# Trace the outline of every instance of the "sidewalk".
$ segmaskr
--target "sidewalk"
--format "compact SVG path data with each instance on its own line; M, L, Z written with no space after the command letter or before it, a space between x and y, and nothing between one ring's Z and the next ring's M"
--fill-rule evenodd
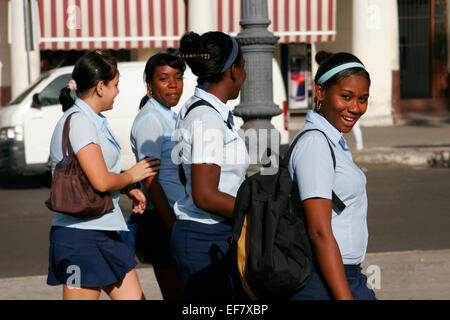
M361 127L363 133L364 149L360 152L354 152L354 161L359 164L367 163L376 164L395 164L415 166L448 166L450 162L450 113L444 113L442 114L429 115L423 114L412 114L404 115L397 125L386 127ZM355 145L353 133L350 133L345 136L351 148Z
M379 289L373 288L378 299L383 300L450 300L450 250L434 250L432 251L410 251L379 253L375 253L367 254L362 267L371 284L375 283L376 273L380 270ZM371 268L368 266L376 266Z
M381 300L450 300L450 250L436 250L434 251L413 251L378 253L367 254L366 259L362 266L370 282L374 287L377 298ZM0 279L0 300L60 300L62 296L62 287L51 287L46 284L46 275L40 276ZM138 273L145 296L149 300L161 300L162 297L151 267L138 268ZM106 294L102 293L101 300L110 300Z

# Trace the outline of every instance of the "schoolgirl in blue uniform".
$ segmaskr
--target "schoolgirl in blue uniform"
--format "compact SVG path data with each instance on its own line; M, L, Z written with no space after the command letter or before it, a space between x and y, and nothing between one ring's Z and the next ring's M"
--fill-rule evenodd
M63 299L98 299L102 289L113 299L143 299L144 297L135 268L137 263L132 254L120 237L118 231L128 230L118 203L121 190L156 173L159 168L159 161L152 159L145 159L121 174L120 161L120 144L101 112L112 109L115 96L119 93L118 85L120 73L115 59L101 51L96 51L87 54L76 63L69 86L61 90L60 101L63 107L64 114L57 124L52 137L50 149L53 173L56 164L63 158L62 143L62 130L67 116L73 114L70 124L69 140L81 167L93 188L101 192L110 192L113 199L114 209L99 217L93 218L78 218L55 212L50 233L49 268L47 281L49 285L63 285ZM128 194L135 204L134 208L135 212L143 213L147 201L139 189L128 190ZM74 101L72 93L77 97Z
M326 136L317 131L307 132L296 144L289 163L289 170L295 186L291 195L292 212L306 220L307 231L312 243L314 262L312 277L306 286L294 295L291 299L376 299L373 291L367 287L367 279L361 272L360 264L364 259L368 241L366 179L364 174L353 161L351 152L343 136L350 131L358 120L367 110L370 82L369 74L359 59L349 53L328 54L320 51L315 58L320 64L314 80L315 88L315 109L308 112L305 124L299 132L310 129L320 129ZM332 206L332 190L347 205L343 211ZM336 167L334 168L329 143L333 149L336 160Z
M179 179L177 163L173 162L171 155L176 142L172 137L175 127L177 115L171 108L177 105L183 91L183 74L186 67L184 62L179 56L163 53L158 53L150 58L146 65L144 74L149 93L142 98L139 112L134 121L131 132L131 146L138 162L146 157L154 157L160 160L160 170L157 176L150 177L143 181L143 190L149 200L145 213L141 216L133 213L127 223L130 229L134 229L128 236L126 232L122 234L129 238L127 242L132 246L135 239L143 260L151 262L164 299L171 300L178 300L184 298L182 287L176 268L176 264L172 256L170 245L170 233L175 222L173 208L175 201L183 197L185 193L184 188ZM136 238L132 239L135 232Z
M174 204L174 211L177 219L172 232L172 249L186 294L188 299L199 299L228 300L242 297L242 290L236 267L232 265L229 252L229 239L231 235L231 220L237 191L244 178L250 161L244 142L239 136L234 128L232 114L225 102L237 98L241 87L246 77L244 66L245 62L236 39L221 32L210 32L200 35L191 32L182 37L180 45L180 55L198 78L198 84L193 95L180 110L177 121L176 128L182 165L187 182L185 196ZM199 106L193 109L187 114L188 109L199 100L204 100Z

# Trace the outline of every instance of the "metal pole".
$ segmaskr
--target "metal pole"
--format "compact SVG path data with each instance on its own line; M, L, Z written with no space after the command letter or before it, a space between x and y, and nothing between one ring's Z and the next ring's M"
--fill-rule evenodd
M245 133L247 147L250 153L252 160L252 165L249 171L257 171L261 165L265 164L269 160L261 155L268 148L272 150L272 154L279 155L279 133L272 125L270 121L273 116L279 115L282 111L273 101L272 61L275 45L279 38L267 30L270 21L268 18L268 5L267 0L242 0L242 18L240 23L244 30L237 35L246 63L247 78L241 89L240 98L240 103L234 110L234 115L241 117L244 122L242 128ZM251 153L253 141L250 141L256 132L257 139L258 153L257 158Z
M27 58L28 84L32 83L31 82L31 78L30 57L30 51L33 51L34 49L33 33L32 26L33 28L32 19L31 8L29 0L24 0L23 4L24 10L24 18L25 40L25 46Z

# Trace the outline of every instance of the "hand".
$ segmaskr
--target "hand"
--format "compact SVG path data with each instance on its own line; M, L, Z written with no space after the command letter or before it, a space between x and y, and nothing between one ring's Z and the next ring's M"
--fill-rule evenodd
M132 211L137 214L143 214L145 210L147 205L147 201L145 196L141 190L136 188L131 190L130 190L127 195L131 200L133 204L133 209Z
M160 160L154 157L147 157L140 161L126 172L132 177L132 184L143 180L149 177L157 175L159 171L160 167Z

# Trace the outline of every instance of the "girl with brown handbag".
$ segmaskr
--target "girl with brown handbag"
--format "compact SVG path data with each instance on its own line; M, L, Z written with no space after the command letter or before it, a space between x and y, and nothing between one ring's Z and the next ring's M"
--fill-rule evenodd
M90 186L97 192L110 194L114 208L102 214L84 218L77 214L68 215L64 210L54 212L50 234L49 267L47 285L63 285L63 299L98 299L102 289L113 299L143 299L144 297L135 268L137 261L119 236L119 231L126 231L127 227L118 203L121 190L150 176L156 175L159 168L159 161L153 158L144 159L125 172L121 173L120 164L120 145L102 112L112 109L115 97L118 93L119 72L116 59L100 51L96 51L87 54L76 63L69 86L61 90L60 101L63 107L64 114L57 124L52 137L51 146L52 174L57 164L62 165L66 155L62 149L63 128L70 115L69 144L78 162ZM146 206L145 197L139 189L128 190L128 194L134 204L134 212L142 213ZM72 199L77 199L78 194L71 194Z

